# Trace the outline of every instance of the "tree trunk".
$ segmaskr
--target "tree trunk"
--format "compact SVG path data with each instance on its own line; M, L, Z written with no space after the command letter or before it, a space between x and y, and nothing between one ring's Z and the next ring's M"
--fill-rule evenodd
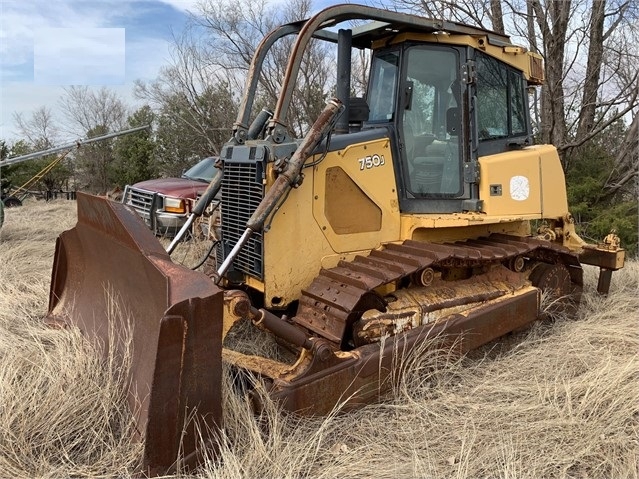
M493 28L496 32L504 34L505 33L502 8L501 4L501 0L490 0L491 17L493 26Z
M541 132L542 142L559 146L567 141L567 130L565 120L565 96L563 83L564 77L564 59L567 29L571 7L571 1L550 1L545 12L539 0L533 0L531 4L543 37L546 69L546 80L541 92L542 119L541 126Z
M619 190L624 189L629 182L634 181L634 197L636 198L639 193L639 184L638 180L639 172L639 114L635 114L631 124L627 131L623 142L620 146L615 161L615 165L613 170L604 187L603 197L607 197L615 195Z
M526 18L527 34L531 51L535 53L539 53L539 49L537 43L534 20L534 12L533 7L531 1L526 1Z
M606 0L593 0L591 13L589 43L587 67L584 82L582 102L577 131L576 138L582 138L592 131L594 124L603 55L603 38Z

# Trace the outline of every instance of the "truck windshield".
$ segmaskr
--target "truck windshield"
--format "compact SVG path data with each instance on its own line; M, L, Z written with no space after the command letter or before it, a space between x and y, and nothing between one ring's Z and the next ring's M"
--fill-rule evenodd
M182 178L205 182L209 183L213 178L218 171L215 167L215 160L213 157L209 157L202 160L182 174Z

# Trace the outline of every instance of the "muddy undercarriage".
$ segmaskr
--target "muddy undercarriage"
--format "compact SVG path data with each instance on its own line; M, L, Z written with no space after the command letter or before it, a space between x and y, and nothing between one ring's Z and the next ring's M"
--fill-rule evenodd
M550 297L551 309L575 308L579 301L582 285L582 271L577 256L565 248L540 240L493 234L486 238L448 244L433 244L409 241L399 244L391 244L350 261L341 261L337 267L323 270L302 294L296 315L290 319L251 307L248 296L237 290L226 291L226 303L233 302L232 310L246 312L235 316L235 326L224 325L228 331L223 352L224 360L263 379L271 396L281 400L287 409L314 414L326 413L347 397L351 406L371 401L390 386L387 380L400 351L410 351L417 343L431 342L433 347L453 348L457 354L462 354L510 332L524 327L542 315L541 302L542 293ZM271 352L256 353L254 338L249 349L233 332L246 320L274 336Z

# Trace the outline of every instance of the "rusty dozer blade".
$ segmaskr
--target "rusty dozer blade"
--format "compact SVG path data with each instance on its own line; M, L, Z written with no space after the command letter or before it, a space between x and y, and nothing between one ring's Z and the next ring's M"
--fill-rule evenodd
M109 345L109 338L126 335L127 331L108 332L110 328L129 329L132 357L129 403L135 412L138 440L143 441L144 451L141 467L144 474L162 474L174 467L179 457L181 466L190 467L197 462L201 439L205 440L221 426L221 340L223 293L206 276L173 263L153 234L138 216L124 205L101 198L78 193L78 222L74 228L61 234L57 240L50 293L48 321L76 325L88 337L103 345L105 352L112 346L117 355L117 344ZM120 307L129 314L130 322L109 320L107 312L112 306L108 291L114 292Z

